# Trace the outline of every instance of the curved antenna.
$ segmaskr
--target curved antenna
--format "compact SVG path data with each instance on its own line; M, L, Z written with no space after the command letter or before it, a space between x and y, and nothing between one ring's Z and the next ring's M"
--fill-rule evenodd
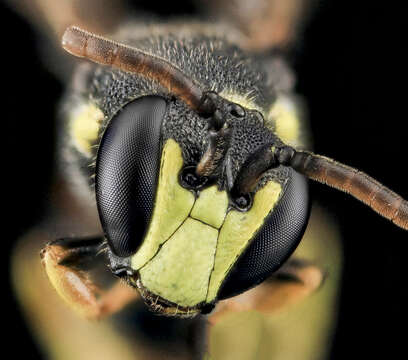
M388 219L401 228L408 230L408 202L399 195L389 189L368 175L354 168L348 166L326 157L305 151L298 151L288 146L279 147L273 148L274 160L270 165L275 166L278 164L289 166L311 179L327 185L349 194L361 201L383 217Z
M201 113L209 114L213 111L211 102L206 100L206 95L196 83L185 75L177 68L165 60L147 53L135 48L122 44L113 41L86 31L78 27L72 26L66 29L62 39L62 45L65 50L75 56L87 59L100 64L114 67L127 72L144 76L158 82L170 92L183 101L193 109Z

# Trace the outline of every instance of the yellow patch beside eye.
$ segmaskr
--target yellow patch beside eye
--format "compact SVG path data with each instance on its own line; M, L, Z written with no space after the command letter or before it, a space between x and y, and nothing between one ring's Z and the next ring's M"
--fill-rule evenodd
M278 98L272 107L269 114L269 118L273 120L275 124L275 130L280 139L286 143L294 146L298 145L299 140L300 136L300 122L299 117L298 110L295 103L289 98L285 96L279 96Z
M101 124L104 118L104 115L100 109L94 104L83 104L71 115L69 124L70 128L70 135L73 142L74 146L79 152L88 157L92 157L92 147L97 141Z
M131 263L133 269L139 269L147 263L157 252L159 248L178 228L188 216L193 206L195 200L193 194L180 185L178 179L179 173L183 165L183 159L180 146L172 139L166 141L163 148L155 204L150 225L146 236L141 247L132 258Z
M252 207L248 212L230 211L227 215L219 235L215 259L214 269L210 279L207 302L213 301L216 297L220 287L233 265L248 245L249 242L263 224L266 217L274 207L279 200L282 188L280 184L270 181L261 189L255 195Z

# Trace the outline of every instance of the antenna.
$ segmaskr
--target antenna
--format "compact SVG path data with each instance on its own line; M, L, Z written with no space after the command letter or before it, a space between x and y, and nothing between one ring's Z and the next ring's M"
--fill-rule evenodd
M306 151L298 151L288 146L274 148L274 156L276 163L292 167L295 170L311 179L324 184L351 195L365 204L380 215L402 228L408 231L408 202L400 196L363 172L338 162L332 159Z
M62 39L62 45L65 50L73 55L81 58L85 58L99 64L111 66L129 73L141 75L158 82L171 93L183 101L194 110L208 115L213 113L214 107L212 103L200 86L187 76L179 69L162 58L152 55L130 46L124 45L97 35L93 34L75 26L71 26L66 29Z

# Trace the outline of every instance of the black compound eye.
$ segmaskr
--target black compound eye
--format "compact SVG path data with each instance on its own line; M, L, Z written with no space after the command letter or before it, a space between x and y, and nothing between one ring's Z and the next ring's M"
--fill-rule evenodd
M137 99L125 106L110 122L102 138L98 153L96 165L96 197L100 219L109 244L113 252L118 256L125 257L132 255L140 245L148 226L153 209L161 152L160 138L161 126L167 106L165 99L155 96L150 96Z
M190 190L197 190L201 188L207 183L208 179L207 177L201 177L196 174L196 167L194 166L187 166L182 169L182 170L180 174L180 181L182 186Z
M304 176L289 168L289 179L284 189L284 193L281 199L275 208L267 218L263 227L257 234L248 247L238 260L222 286L218 298L223 299L239 294L257 285L263 281L281 266L293 252L297 246L303 235L309 218L309 201L307 181Z

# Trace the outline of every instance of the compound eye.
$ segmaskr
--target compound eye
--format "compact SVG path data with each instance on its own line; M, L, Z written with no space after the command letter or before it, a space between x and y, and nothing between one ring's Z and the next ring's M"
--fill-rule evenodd
M98 152L96 164L96 198L100 219L108 242L113 252L118 256L125 257L132 255L139 247L149 224L153 209L160 158L160 138L161 126L167 106L165 99L155 96L147 96L135 100L124 107L110 122L102 138Z
M227 277L219 293L219 299L224 299L241 293L257 285L263 281L281 266L293 252L297 246L303 235L309 218L309 201L307 181L304 176L291 169L288 169L289 173L288 180L284 188L284 194L274 209L266 219L264 225L255 236L246 250L237 261L233 269Z

